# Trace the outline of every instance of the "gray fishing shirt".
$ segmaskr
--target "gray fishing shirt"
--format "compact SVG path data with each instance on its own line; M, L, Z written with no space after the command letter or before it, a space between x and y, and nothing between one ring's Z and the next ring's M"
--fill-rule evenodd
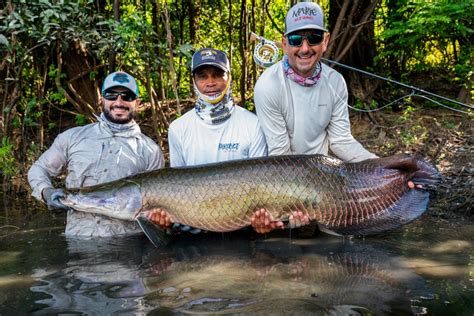
M33 191L32 195L37 199L44 202L41 193L44 188L54 187L50 178L66 173L65 188L76 188L104 183L141 172L164 168L164 158L160 147L151 139L142 133L138 125L134 121L129 129L113 132L106 122L101 118L97 122L85 126L72 128L58 135L49 149L44 152L28 171L28 181ZM141 232L137 223L119 220L96 214L74 211L69 211L67 215L67 222L65 232L67 236L96 237L108 237L118 235L133 235Z
M329 148L341 159L347 162L354 162L372 158L377 157L365 149L351 134L347 102L348 96L346 84L341 74L322 63L321 77L314 86L304 87L287 78L281 61L263 72L255 86L254 97L256 112L267 142L269 155L298 154L322 154L327 155Z

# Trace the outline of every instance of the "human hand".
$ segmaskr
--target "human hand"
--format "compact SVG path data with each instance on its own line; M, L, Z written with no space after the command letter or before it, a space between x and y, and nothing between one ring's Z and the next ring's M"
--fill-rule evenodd
M171 219L169 215L164 209L160 208L156 208L152 209L146 211L146 217L156 224L160 226L163 230L164 229L170 228L172 223Z
M293 214L289 216L289 223L288 228L292 229L307 225L310 223L310 218L301 211L294 211Z
M415 183L411 181L408 181L408 187L411 189L417 188L422 189L423 187L423 186L419 184L420 185L415 185Z
M284 229L284 223L281 221L274 221L271 216L271 215L266 209L262 208L261 208L254 213L251 218L251 225L257 233L265 234L277 228Z
M64 211L66 211L70 209L69 207L60 202L60 198L65 197L65 194L63 189L55 188L45 188L42 192L43 199L44 199L47 205L48 209L49 210L54 212L55 213L60 213Z

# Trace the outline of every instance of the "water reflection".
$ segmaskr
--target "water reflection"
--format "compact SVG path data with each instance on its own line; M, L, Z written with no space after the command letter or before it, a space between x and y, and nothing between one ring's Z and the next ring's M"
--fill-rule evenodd
M37 285L32 286L30 291L47 294L47 298L35 302L47 306L41 309L41 313L51 313L86 312L92 314L102 314L106 315L118 312L136 311L143 311L142 305L139 298L146 294L147 290L140 275L144 248L147 242L143 237L130 237L125 238L86 240L67 238L68 260L62 268L50 271L36 270L33 276L42 281Z
M174 260L166 270L159 273L150 273L145 282L150 291L145 300L150 305L182 312L197 312L208 311L236 313L265 312L270 314L308 312L325 314L330 313L344 313L367 312L382 314L397 311L410 311L410 298L427 291L423 278L403 267L398 260L390 257L390 250L373 243L343 241L325 237L302 244L291 243L286 239L275 239L258 242L251 244L240 241L221 243L211 241L197 246L179 246L175 251Z
M160 314L164 313L257 314L376 315L468 314L473 310L472 285L472 230L470 225L453 227L449 222L437 226L425 219L409 226L403 231L375 238L347 240L324 235L311 239L291 239L286 235L275 235L270 238L253 240L251 236L239 234L212 234L179 238L167 248L156 249L143 237L88 240L66 239L56 227L58 219L49 222L51 229L44 225L52 215L43 213L33 215L30 227L21 227L21 223L13 221L6 222L22 228L17 233L0 237L0 314Z
M329 237L308 241L291 241L285 237L251 242L247 239L241 238L223 240L221 236L214 235L200 240L180 240L167 249L153 249L141 238L93 241L67 240L69 257L64 267L55 271L37 270L33 276L42 281L31 287L31 291L46 294L46 298L35 302L46 306L40 309L41 313L87 312L93 314L112 314L116 312L145 312L169 310L175 312L264 313L309 312L319 314L362 313L384 314L411 310L411 298L433 294L426 288L424 279L403 266L398 259L391 254L392 250L374 242L341 240Z

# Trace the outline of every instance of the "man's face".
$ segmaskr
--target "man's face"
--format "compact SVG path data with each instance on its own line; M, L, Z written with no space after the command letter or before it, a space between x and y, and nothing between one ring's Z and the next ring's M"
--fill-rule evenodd
M109 121L120 124L125 124L131 121L135 117L136 113L136 108L139 104L139 100L137 99L135 94L129 90L123 87L112 87L104 92L102 96L102 109L104 114Z
M212 66L206 65L198 68L194 73L194 81L196 86L200 93L210 97L218 96L225 90L229 77L227 73L219 68Z
M323 32L319 30L300 30L292 33L283 38L282 43L284 52L288 55L288 60L290 65L295 71L295 72L304 77L308 77L312 76L317 63L321 58L327 47L329 40L329 34ZM313 34L313 38L321 38L321 33L323 38L320 44L311 45L306 37L303 39L300 46L292 46L289 37L294 34L297 35L301 35L304 37ZM296 41L297 45L298 41Z

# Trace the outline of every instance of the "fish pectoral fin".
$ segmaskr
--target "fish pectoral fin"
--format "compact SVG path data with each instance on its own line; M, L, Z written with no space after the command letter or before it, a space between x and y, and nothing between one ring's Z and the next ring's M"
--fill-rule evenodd
M158 225L154 223L144 215L141 215L136 218L137 223L153 245L158 248L163 246L167 246L171 240L171 237Z
M319 223L318 222L318 226L319 230L325 233L330 235L342 237L344 235L342 235L331 230L323 225Z

